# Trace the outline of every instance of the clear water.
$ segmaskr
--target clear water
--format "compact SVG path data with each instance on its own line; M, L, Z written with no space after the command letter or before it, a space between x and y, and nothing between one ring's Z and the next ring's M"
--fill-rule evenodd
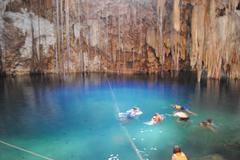
M229 160L237 160L240 156L240 82L222 82L210 81L200 84L196 84L190 76L181 77L177 80L167 79L162 79L157 76L111 76L95 74L84 76L69 76L64 81L52 76L44 77L19 77L14 79L10 78L0 80L0 139L6 142L57 160L109 160L115 156L121 160L138 160L136 153L119 122L116 118L116 105L124 112L134 105L138 105L144 113L139 119L123 124L129 134L131 140L140 152L143 159L156 160L165 160L170 159L172 153L172 149L175 144L179 144L190 159L192 159L214 154L218 154ZM169 105L176 103L185 105L190 107L192 111L197 112L199 116L191 116L191 123L178 123L175 118L169 116L173 111ZM0 143L0 160L36 160L41 159L26 153L12 148ZM166 115L166 119L162 124L154 126L149 126L142 124L151 119L151 116L156 112ZM214 133L206 129L200 128L198 124L207 118L212 118L217 126L217 132ZM113 90L114 98L108 84L107 79L108 79Z

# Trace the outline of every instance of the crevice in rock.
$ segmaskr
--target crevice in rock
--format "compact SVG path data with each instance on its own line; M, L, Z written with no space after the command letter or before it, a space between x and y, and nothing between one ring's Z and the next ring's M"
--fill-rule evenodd
M226 9L224 8L217 8L216 11L216 17L220 17L225 15L226 13Z
M240 10L240 1L236 7L236 10Z

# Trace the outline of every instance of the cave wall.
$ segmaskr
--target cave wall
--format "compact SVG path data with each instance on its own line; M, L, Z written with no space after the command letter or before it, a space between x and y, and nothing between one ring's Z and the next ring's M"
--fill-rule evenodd
M223 1L216 0L210 1L205 1L203 0L195 2L192 14L192 45L191 66L199 72L199 78L203 71L207 75L205 76L212 78L228 77L233 78L239 78L239 73L240 65L239 61L240 55L240 47L239 49L240 41L240 10L237 9L237 7L240 2L239 0Z
M228 1L224 0L119 0L116 1L106 0L99 1L94 0L0 0L0 71L9 74L44 73L92 72L140 73L158 73L164 71L176 71L187 70L196 71L199 81L202 77L215 78L226 77L240 79L240 51L239 47L240 39L240 4L239 0Z

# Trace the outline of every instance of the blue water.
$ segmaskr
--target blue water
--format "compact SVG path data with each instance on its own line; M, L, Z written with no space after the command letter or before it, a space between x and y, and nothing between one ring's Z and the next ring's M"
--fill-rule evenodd
M51 158L55 160L112 160L116 159L125 160L138 160L137 151L143 159L156 160L166 160L171 158L173 145L177 144L181 146L183 150L190 159L216 154L220 155L228 160L237 160L240 156L240 81L231 81L219 82L211 80L200 84L196 84L193 77L186 75L177 79L169 78L164 79L158 76L120 76L97 74L90 74L85 76L79 75L66 76L64 80L51 75L43 77L31 77L25 76L14 78L5 78L0 79L0 140L29 150ZM0 160L37 160L41 159L25 152L20 151L0 143ZM176 119L170 115L173 111L170 105L175 103L187 106L193 111L199 114L196 116L191 116L189 123L178 123ZM134 105L139 106L144 114L138 118L127 123L121 123L117 120L116 115L117 108L124 112ZM155 112L165 114L166 118L161 124L153 126L144 125L144 122L149 121ZM217 127L215 134L209 130L200 128L198 123L208 118L212 118ZM133 142L136 147L132 146L130 142ZM131 136L129 140L127 136Z

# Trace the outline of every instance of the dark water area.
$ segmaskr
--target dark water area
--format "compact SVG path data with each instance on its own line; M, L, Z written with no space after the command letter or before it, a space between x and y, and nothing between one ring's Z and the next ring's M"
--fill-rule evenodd
M65 77L59 77L55 75L39 76L19 76L14 78L8 77L0 78L0 140L29 150L51 158L55 160L103 159L110 160L118 159L125 160L137 160L136 149L143 159L156 160L166 160L171 158L172 150L173 146L177 144L181 146L183 150L190 159L204 159L205 156L217 155L229 160L238 160L240 155L240 81L234 81L226 80L222 81L208 80L198 83L193 75L185 73L177 76L177 78L173 75L119 75L101 74L69 75ZM118 107L123 113L134 105L139 106L144 114L137 119L123 124L136 148L133 147L126 134L121 127L119 120L116 117L116 111ZM31 160L40 158L12 148L0 143L0 160L22 159ZM175 117L170 116L175 111L170 107L173 103L187 106L199 115L196 116L190 115L190 122L186 123L178 123ZM158 112L165 115L166 119L161 124L153 126L144 125L144 122L149 121L155 112ZM199 127L199 123L211 117L216 125L216 133Z

